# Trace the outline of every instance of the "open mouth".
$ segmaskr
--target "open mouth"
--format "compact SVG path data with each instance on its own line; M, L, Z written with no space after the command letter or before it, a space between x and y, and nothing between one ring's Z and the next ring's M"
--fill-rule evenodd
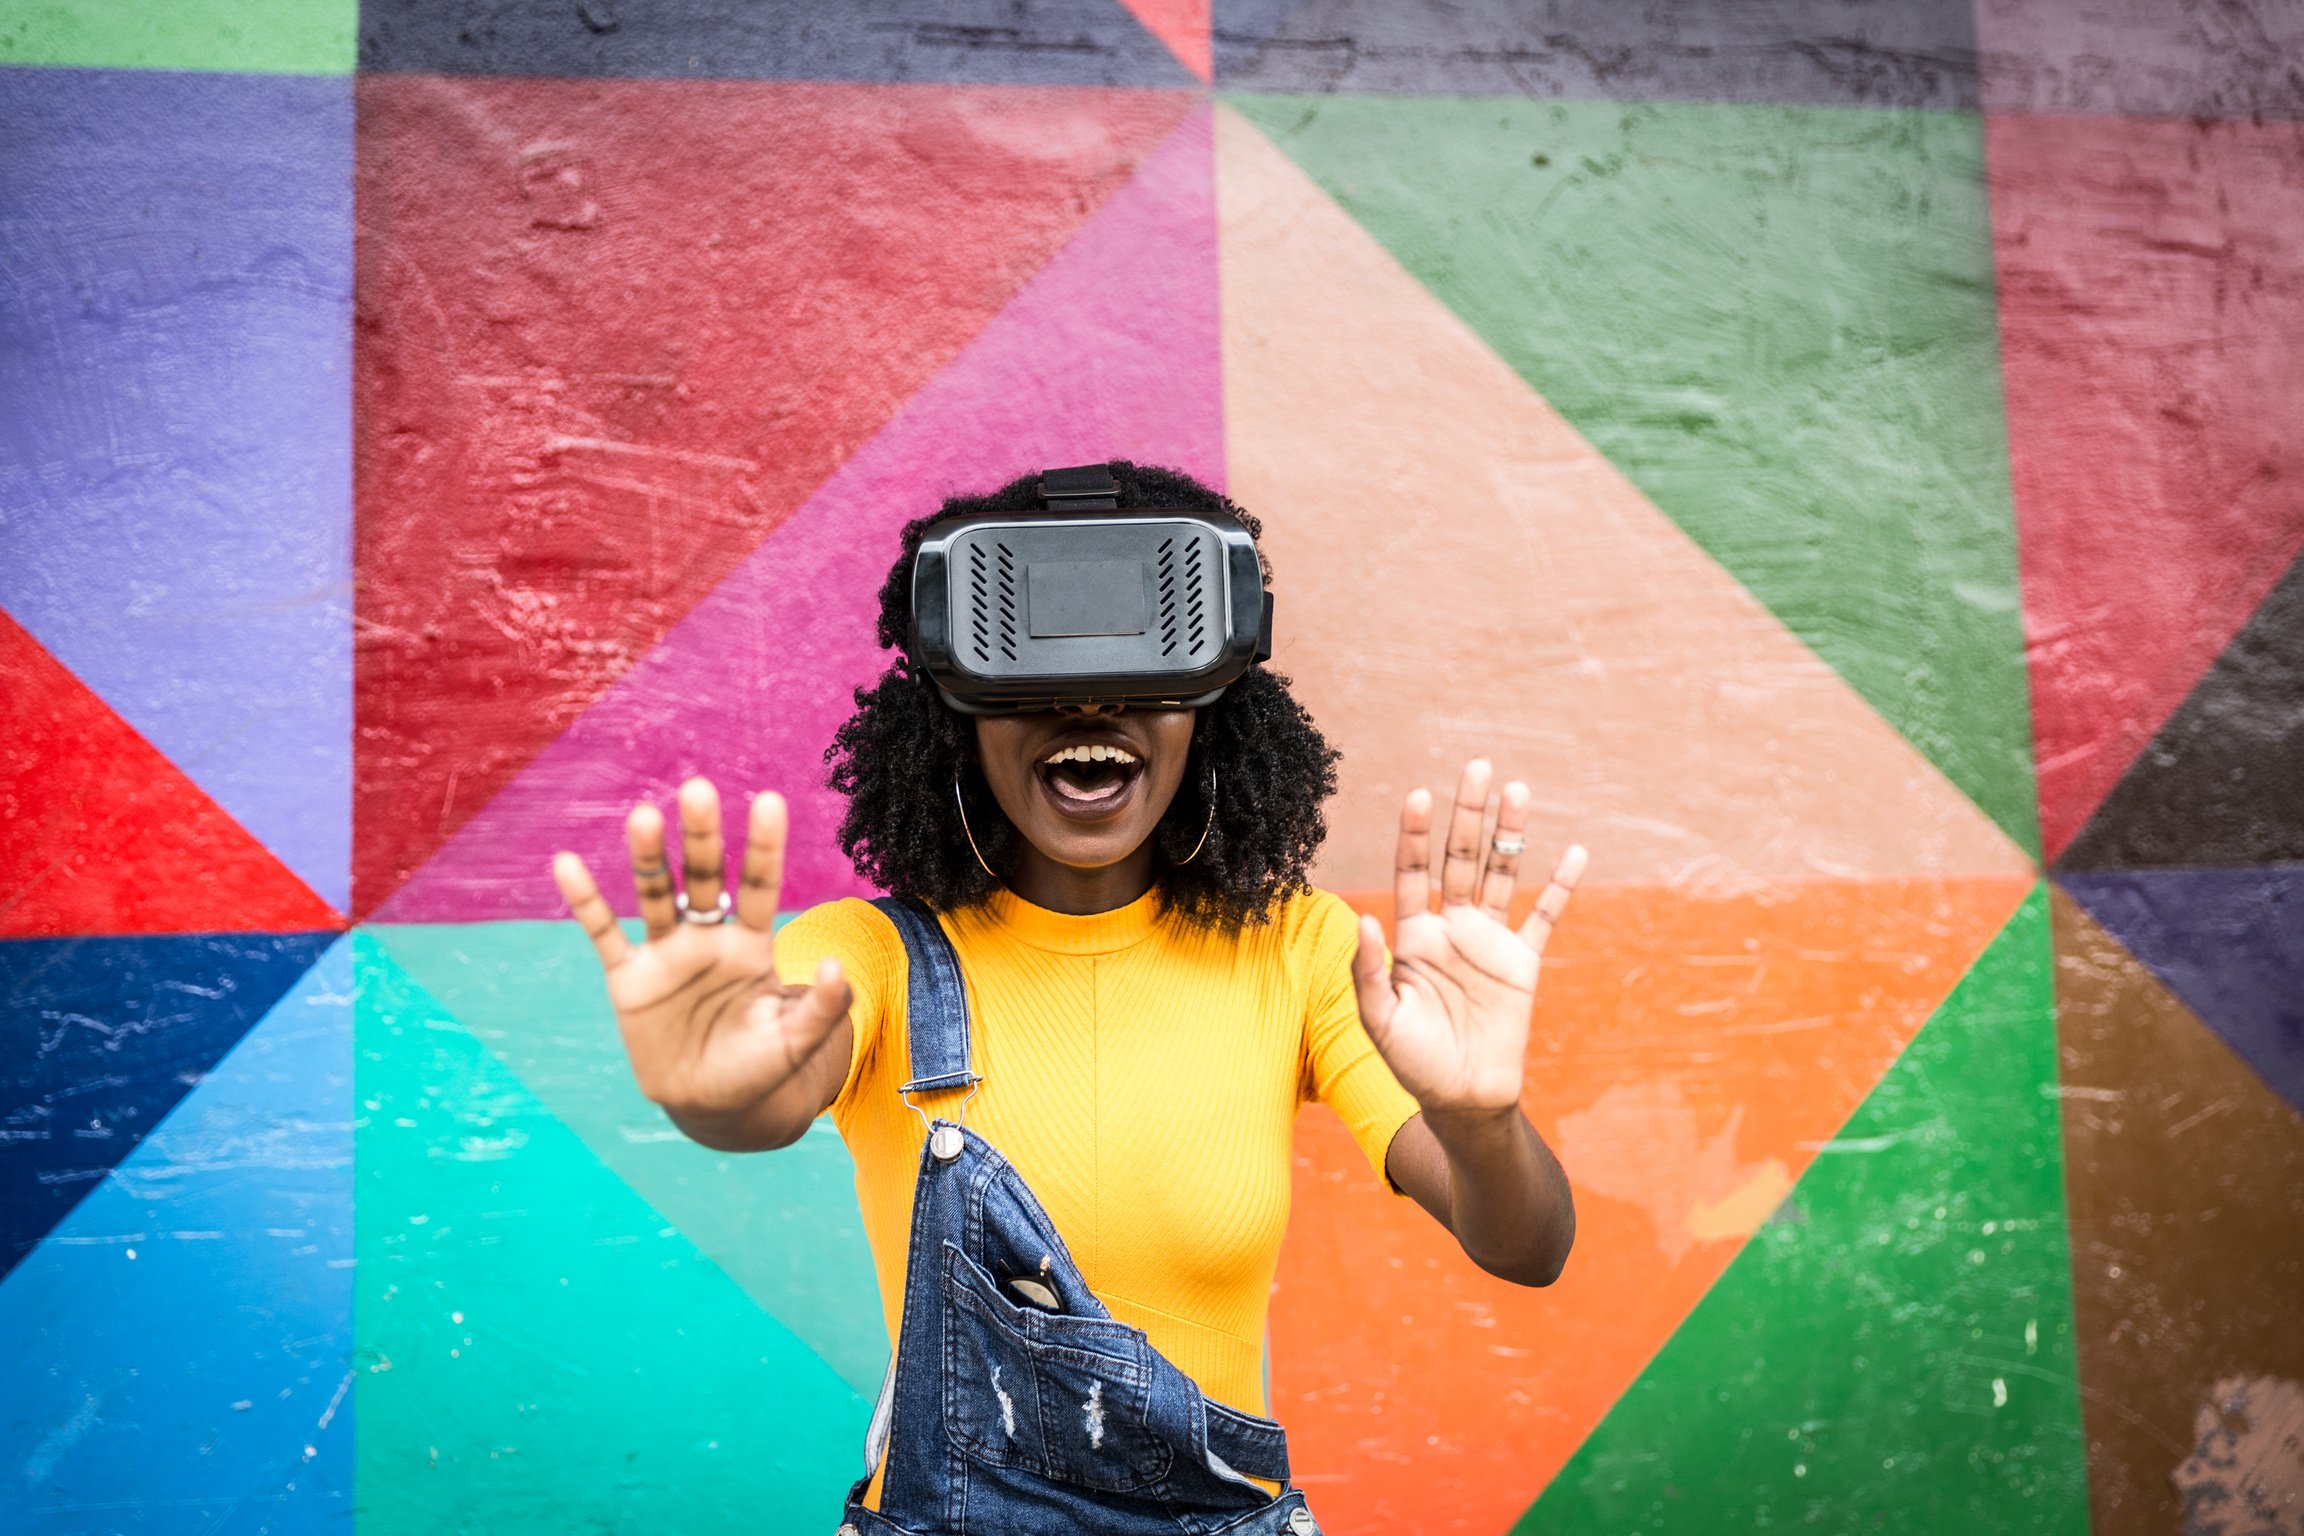
M1143 758L1129 748L1106 744L1069 745L1049 752L1035 767L1040 784L1057 808L1070 816L1095 817L1109 814L1126 803L1145 769Z

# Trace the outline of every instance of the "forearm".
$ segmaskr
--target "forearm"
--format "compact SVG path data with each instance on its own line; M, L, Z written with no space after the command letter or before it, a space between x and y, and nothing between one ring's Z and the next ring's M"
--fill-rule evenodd
M1571 1192L1563 1170L1526 1117L1516 1107L1498 1111L1421 1112L1401 1131L1388 1165L1396 1183L1448 1227L1470 1259L1491 1274L1523 1285L1546 1286L1559 1277L1573 1243L1575 1222Z

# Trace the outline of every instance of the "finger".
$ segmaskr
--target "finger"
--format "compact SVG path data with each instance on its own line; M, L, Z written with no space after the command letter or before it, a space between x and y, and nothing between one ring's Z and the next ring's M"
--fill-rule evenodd
M783 797L772 791L757 795L750 804L747 839L736 905L737 920L764 933L773 929L783 872L789 813Z
M1381 1045L1397 1001L1390 977L1381 924L1373 916L1361 916L1358 926L1358 943L1352 964L1352 971L1361 1018L1371 1037Z
M1563 855L1520 932L1519 937L1540 955L1567 907L1574 890L1586 867L1587 853L1581 845L1571 845Z
M658 938L670 931L676 920L673 884L665 852L665 824L661 812L652 805L637 805L627 817L627 840L639 910L648 939Z
M593 943L604 969L613 971L628 958L632 947L581 858L571 852L556 853L552 863L552 874L564 900Z
M1399 840L1396 853L1395 899L1396 921L1430 911L1429 850L1432 798L1428 790L1418 787L1405 797L1401 814Z
M1525 784L1516 780L1507 784L1502 792L1496 826L1489 846L1480 892L1481 909L1500 922L1506 922L1522 855L1519 849L1527 823L1530 792Z
M1482 849L1481 836L1492 769L1487 760L1476 758L1466 763L1450 815L1441 876L1441 897L1443 907L1471 904L1479 879Z
M712 783L701 778L692 778L682 784L678 795L683 859L682 880L689 912L708 915L718 909L724 887L725 848L722 835L719 797Z

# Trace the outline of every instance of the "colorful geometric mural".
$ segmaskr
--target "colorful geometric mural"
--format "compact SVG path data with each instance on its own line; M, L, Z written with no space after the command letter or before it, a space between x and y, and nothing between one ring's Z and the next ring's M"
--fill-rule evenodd
M1479 1274L1420 1210L1383 1192L1333 1115L1307 1112L1270 1326L1270 1394L1324 1530L1620 1535L1757 1529L2145 1533L2304 1530L2304 447L2304 29L2292 7L1984 0L1651 7L1333 0L659 0L474 6L450 0L58 0L0 19L0 1508L11 1531L831 1529L888 1353L844 1148L827 1123L775 1155L717 1154L679 1136L631 1082L588 948L544 878L555 848L619 867L624 811L695 773L792 802L791 906L864 890L834 846L824 746L884 657L867 620L901 524L951 492L1115 455L1190 469L1263 516L1283 612L1276 661L1345 755L1320 882L1387 919L1392 808L1476 749L1537 783L1532 837L1588 843L1593 871L1548 960L1526 1102L1578 1191L1579 1245L1558 1285L1527 1291Z

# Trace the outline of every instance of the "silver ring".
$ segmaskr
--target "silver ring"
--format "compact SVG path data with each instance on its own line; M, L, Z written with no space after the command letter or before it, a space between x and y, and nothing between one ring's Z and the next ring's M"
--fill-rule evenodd
M694 911L690 908L687 891L683 890L676 894L675 903L679 921L702 926L717 926L728 922L734 910L733 896L724 889L720 895L717 910L708 914Z
M1504 857L1517 857L1523 854L1526 846L1523 839L1507 839L1499 837L1492 840L1492 850L1498 855Z

